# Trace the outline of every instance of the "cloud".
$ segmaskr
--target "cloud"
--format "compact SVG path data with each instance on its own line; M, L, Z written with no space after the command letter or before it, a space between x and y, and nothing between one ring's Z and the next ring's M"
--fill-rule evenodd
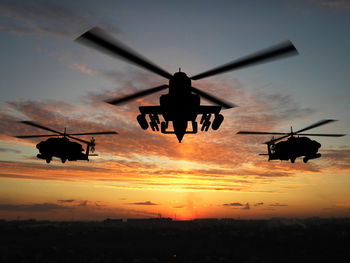
M343 149L328 149L322 150L322 157L325 161L323 167L324 168L328 170L333 173L336 172L346 172L350 171L350 149L346 148L341 148Z
M197 162L203 162L229 166L241 164L248 161L255 163L258 159L255 154L260 151L261 146L254 142L260 142L262 138L256 138L240 136L232 136L232 131L237 131L241 124L255 129L273 126L274 120L273 116L268 113L268 109L264 107L270 103L261 103L262 98L256 98L234 88L229 97L233 95L237 95L238 100L242 100L249 105L243 109L238 108L223 112L226 118L219 132L211 130L207 133L200 133L196 135L186 135L182 144L178 143L175 136L162 134L149 131L142 131L135 120L137 115L137 102L124 106L116 107L100 102L104 99L114 97L111 92L100 94L91 94L87 97L97 108L86 110L84 106L74 105L59 101L45 101L40 103L32 101L16 102L9 102L8 106L15 112L19 112L28 118L53 127L67 127L73 131L85 131L89 129L111 129L119 132L119 136L105 136L96 138L97 142L97 149L109 152L113 152L117 155L129 156L137 154L147 156L164 156L177 159L190 159ZM159 84L147 79L143 74L134 73L133 78L129 80L119 80L122 82L126 81L126 87L117 91L115 97L132 92L140 90L139 86L155 86ZM7 115L0 119L0 125L4 126L4 130L8 135L13 134L17 131L33 131L33 127L26 127L5 123L5 119L16 121L12 116ZM232 90L231 85L221 82L217 83L213 82L203 83L199 85L203 89L220 84L224 95L226 90ZM143 98L143 104L151 104L152 96ZM273 176L282 176L272 172L268 174L264 172L260 175ZM154 96L159 98L159 93ZM239 149L235 146L239 144Z
M177 206L173 206L173 208L178 209L182 209L187 207L184 205L179 205Z
M223 111L225 119L219 131L200 132L195 135L186 135L183 141L180 145L175 136L163 134L141 129L136 120L139 105L151 105L159 103L159 93L118 107L101 102L104 99L131 93L145 88L160 85L149 74L132 71L131 75L118 73L122 79L114 79L115 83L125 88L90 94L82 99L84 104L73 104L62 101L49 100L41 101L13 101L6 104L6 111L0 111L0 141L14 141L21 145L32 145L33 153L30 157L10 162L0 162L1 168L0 177L24 179L70 181L90 180L111 182L111 186L120 189L150 189L191 191L266 192L254 187L279 178L296 176L301 173L319 173L323 167L312 163L267 162L265 158L261 158L256 154L267 149L261 144L265 137L234 135L240 129L264 130L272 128L276 125L275 121L278 114L271 109L269 100L274 100L278 98L247 93L238 83L227 83L223 81L202 81L197 87L225 97L229 101L234 101L242 107ZM119 136L96 136L96 149L99 157L91 157L91 162L68 162L64 165L55 159L48 165L44 162L32 158L37 152L34 145L42 139L18 139L9 136L42 133L38 129L18 123L21 119L32 120L59 131L66 127L68 132L82 132L108 130L119 131ZM293 108L293 97L280 95L284 102L279 107ZM221 87L212 91L209 87ZM203 100L202 104L209 104Z
M122 207L108 205L100 201L86 200L62 199L64 200L57 200L58 203L17 204L1 203L0 208L1 214L3 218L16 218L20 216L22 218L32 218L34 217L39 220L80 220L91 220L92 218L95 220L103 220L106 218L135 218L154 217L162 216L158 213L155 213L151 211L132 209L126 209Z
M140 202L130 203L127 204L131 205L141 205L144 206L142 205L147 206L159 205L155 203L153 203L150 201L146 201L144 202Z
M338 203L334 206L339 207L341 207L350 208L350 203Z
M263 206L265 204L262 202L258 202L260 203L255 203L254 206Z
M0 161L1 170L0 173L0 177L5 178L29 179L40 180L72 181L85 180L105 180L107 177L101 178L101 175L109 173L110 170L100 167L77 165L72 164L72 165L66 167L62 165L48 165L39 161L33 162L22 162ZM84 176L89 175L88 178Z
M274 207L284 207L289 206L287 204L273 203L274 204L269 204L269 206Z
M237 202L233 203L229 203L223 204L223 206L232 207L241 207L244 205L240 203L235 203Z
M62 206L54 203L40 203L38 204L0 204L0 210L3 211L11 211L30 212L49 212L55 210L69 209L70 208L66 206Z
M87 68L85 64L73 63L75 64L70 65L71 68L79 71L85 74L92 75L94 75L98 73L97 71Z
M246 210L250 210L250 207L249 203L246 203L244 207L241 209Z
M82 200L68 199L66 200L57 200L57 202L66 204L67 205L71 205L70 207L104 207L105 205L103 202L99 201Z
M261 92L261 90L258 94L268 105L270 111L274 116L276 122L290 119L303 118L308 116L315 112L315 110L311 108L305 107L300 106L296 99L290 94L277 93L273 92L272 94L267 91Z
M243 210L250 210L250 207L249 203L246 203L245 205L241 203L235 202L233 203L229 203L223 204L223 206L228 207L235 207L239 208L238 207Z
M78 205L79 206L86 207L87 206L89 201L87 200L83 200L85 201L81 201Z
M63 203L72 203L76 201L73 199L69 199L67 200L57 200L58 202Z
M321 6L327 7L333 9L341 11L350 11L350 2L347 0L311 0L312 2L317 4Z
M0 4L0 17L2 21L0 25L0 31L10 32L15 34L54 35L75 37L84 31L94 26L99 26L113 33L118 33L119 31L116 27L109 24L105 17L98 14L94 9L86 10L83 9L89 8L89 5L80 5L79 8L74 7L75 4L71 2L60 2L47 0L27 1L12 0L10 1L2 1Z
M18 154L22 153L21 152L21 151L13 149L7 148L0 148L0 152L10 152Z

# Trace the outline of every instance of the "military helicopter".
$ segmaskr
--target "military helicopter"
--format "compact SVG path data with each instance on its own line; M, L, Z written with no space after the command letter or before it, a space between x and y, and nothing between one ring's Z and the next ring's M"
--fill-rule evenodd
M109 104L116 105L130 101L162 90L169 89L169 93L160 96L160 106L139 106L140 113L137 117L137 120L142 129L146 130L150 126L153 131L160 131L165 134L175 134L180 142L185 134L191 133L194 134L198 132L198 126L196 119L198 115L202 115L200 122L201 127L201 131L208 131L210 125L213 130L218 130L225 117L220 113L222 108L226 109L235 107L234 104L226 102L192 86L191 80L197 80L223 73L229 71L283 57L298 54L297 50L292 43L288 41L261 51L199 74L189 77L185 73L180 70L173 75L162 69L113 38L99 28L94 28L86 32L75 40L86 45L102 51L112 56L116 56L161 76L169 80L169 84L167 84L144 90L127 96L106 101ZM213 102L217 106L200 105L200 97ZM187 130L189 121L192 125L192 130ZM169 130L169 122L172 122L173 130ZM164 121L160 122L159 115L163 117ZM212 115L214 115L214 121L210 121ZM146 118L147 114L149 117L149 123Z
M236 134L243 134L266 135L284 135L277 138L271 137L273 138L269 141L263 143L267 145L268 154L259 154L262 155L269 155L268 161L273 160L290 160L293 164L296 158L304 156L303 161L306 164L308 160L313 159L320 158L321 154L317 152L321 146L321 144L314 140L312 140L307 137L299 137L300 136L319 136L338 137L345 136L345 134L310 134L300 133L307 130L315 128L337 120L327 119L318 122L300 130L293 132L292 126L290 133L267 132L251 131L240 131ZM286 138L288 138L286 141L276 142ZM295 137L296 134L298 137Z
M22 123L55 133L57 134L41 135L36 135L14 136L20 138L26 138L49 137L56 137L58 138L50 138L37 144L36 147L39 151L39 154L37 154L37 158L46 160L47 163L51 163L52 157L57 157L61 159L62 163L65 163L67 159L70 161L85 160L89 161L89 156L98 156L95 154L90 154L90 149L93 153L95 150L95 139L92 137L90 141L84 140L71 135L93 135L114 134L118 134L117 132L111 131L96 132L80 133L66 133L66 127L63 133L44 126L40 124L36 123L32 121L19 121ZM84 143L87 145L85 153L83 153L84 150L81 144L69 140L68 138ZM58 136L64 136L62 137L57 137Z

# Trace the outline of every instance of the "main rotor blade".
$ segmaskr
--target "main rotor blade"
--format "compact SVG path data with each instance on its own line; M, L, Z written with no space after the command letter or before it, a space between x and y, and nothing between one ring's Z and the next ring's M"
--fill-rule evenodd
M50 134L52 135L34 135L20 136L15 136L13 137L20 138L29 138L44 137L56 137L59 135L55 134Z
M32 126L45 130L49 131L62 135L64 135L64 133L60 132L44 126L40 124L36 123L32 121L19 121L22 123Z
M75 40L93 48L98 49L102 51L111 55L120 57L129 62L131 62L141 67L168 79L172 78L171 74L157 66L131 49L114 39L101 29L97 28L93 28L83 34Z
M294 132L294 134L298 134L299 133L310 129L315 128L319 126L324 125L331 122L337 121L338 120L329 119L325 119L327 120L322 120L316 123L309 126L307 126L307 127L297 131L298 132Z
M70 133L66 135L97 135L112 134L118 134L117 132L111 131L106 131L104 132L97 132L81 133Z
M281 140L290 136L290 134L288 134L274 139L272 139L266 142L263 143L265 144L270 144L275 142Z
M289 41L287 41L274 46L255 53L251 55L244 57L229 63L191 77L192 80L196 80L233 70L248 66L273 60L293 55L299 54L294 45Z
M110 104L115 105L123 103L134 99L148 95L162 90L168 88L168 85L162 85L157 87L156 87L145 90L120 98L109 100L104 101Z
M239 134L243 134L247 135L251 134L258 135L283 135L283 136L273 139L269 140L271 141L264 142L264 144L270 144L275 142L281 140L290 136L290 133L284 133L272 132L268 132L250 131L240 131L236 133Z
M285 133L271 132L267 132L251 131L240 131L236 133L239 134L248 134L263 135L286 135L289 133Z
M347 135L345 134L302 134L298 133L298 135L309 136L317 136L332 137L341 137Z
M90 142L82 139L78 138L68 135L65 136L75 140L79 141L83 143L85 143L89 145L90 145Z
M198 89L194 87L191 87L191 91L212 102L223 107L224 108L228 109L229 108L237 107L237 106L233 104L217 98L210 94Z

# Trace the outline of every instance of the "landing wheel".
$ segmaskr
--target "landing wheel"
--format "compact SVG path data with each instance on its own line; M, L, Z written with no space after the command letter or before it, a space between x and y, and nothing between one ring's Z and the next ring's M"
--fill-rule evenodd
M66 158L62 158L61 161L63 163L67 162L66 161Z
M50 163L52 159L51 158L47 158L46 161L46 163Z
M309 159L306 157L304 157L303 160L304 163L307 163Z
M291 163L295 163L295 159L297 158L293 157L291 158L290 159Z

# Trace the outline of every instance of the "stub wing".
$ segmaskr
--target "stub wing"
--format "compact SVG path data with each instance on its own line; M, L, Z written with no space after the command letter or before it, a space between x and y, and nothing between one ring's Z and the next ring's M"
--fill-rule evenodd
M200 105L202 106L199 106L198 113L196 114L219 114L221 110L222 107L220 106L207 106L209 105L204 106Z
M160 115L165 113L161 106L140 106L139 109L141 114L147 115L148 114L156 114ZM202 106L202 105L198 107L197 115L208 114L219 114L221 110L222 107L220 106Z
M164 112L160 106L140 106L139 109L141 114L147 115L148 114L155 114L159 115L164 113Z

